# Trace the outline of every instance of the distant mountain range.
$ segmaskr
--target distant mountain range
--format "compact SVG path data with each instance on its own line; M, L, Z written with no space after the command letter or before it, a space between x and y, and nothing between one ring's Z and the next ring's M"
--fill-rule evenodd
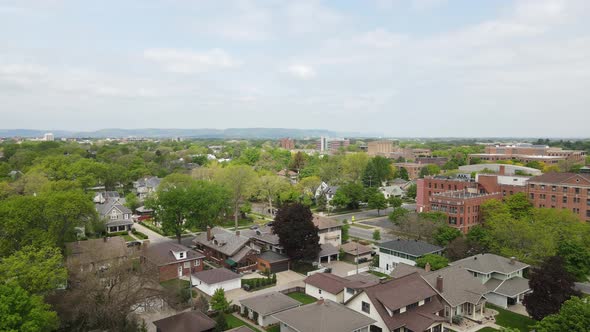
M274 139L286 137L296 138L315 137L325 136L330 137L377 137L380 135L362 133L346 132L338 132L321 129L299 129L277 128L239 128L217 129L160 129L156 128L136 129L115 129L103 129L95 131L83 131L77 132L73 131L55 130L9 129L0 129L0 137L41 137L46 133L53 133L56 138L64 137L69 138L75 137L80 138L115 138L134 137L157 138L169 138L173 137L194 138L245 139Z

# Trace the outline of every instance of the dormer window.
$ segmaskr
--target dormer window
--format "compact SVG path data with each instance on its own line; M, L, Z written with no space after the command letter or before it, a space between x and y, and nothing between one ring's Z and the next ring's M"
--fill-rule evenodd
M180 252L179 254L179 258L181 259L185 258L185 253L184 252Z

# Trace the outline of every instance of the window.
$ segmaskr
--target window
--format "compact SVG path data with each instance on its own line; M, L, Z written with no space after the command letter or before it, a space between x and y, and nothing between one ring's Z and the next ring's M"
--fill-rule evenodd
M562 201L562 203L567 204L568 200L567 196L563 196Z
M575 188L575 194L579 194L580 192L580 188Z
M179 258L182 258L180 259L184 258L184 252L180 252L179 254Z
M556 186L552 186L552 191L556 191L557 187Z
M408 310L418 307L419 303L418 302L414 302L416 303L413 303L407 306L406 309L407 310Z
M362 304L362 311L368 314L370 314L370 304L366 302L363 301Z
M195 260L194 262L194 266L200 266L200 260Z
M534 193L530 193L530 199L534 199L535 196Z
M322 294L322 290L320 289L318 289L318 293L321 294Z
M534 184L530 184L530 187L531 189L536 187L535 186Z
M562 189L564 193L567 193L568 191L568 187L565 187L565 185Z

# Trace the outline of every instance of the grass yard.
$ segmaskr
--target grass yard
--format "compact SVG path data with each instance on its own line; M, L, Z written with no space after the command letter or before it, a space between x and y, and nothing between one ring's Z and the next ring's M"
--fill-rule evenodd
M274 326L273 326L267 329L266 331L271 332L280 332L280 325L276 325Z
M123 237L126 242L134 241L138 240L136 238L130 235L123 235Z
M477 332L494 332L499 330L489 327L485 327L476 331Z
M313 303L317 301L316 298L313 297L301 292L295 292L287 294L290 297L300 302L305 305L306 304L308 304Z
M390 278L392 277L388 275L377 271L367 271L370 273L381 278L391 279Z
M171 279L171 280L164 281L160 283L163 287L170 289L184 289L189 288L190 284L188 280L175 279Z
M236 317L232 314L225 314L226 321L229 329L230 329L242 326L246 326L256 332L261 332L261 331L257 329Z
M491 304L487 303L485 307L495 310L500 313L496 316L496 324L505 327L509 327L516 328L523 332L531 331L529 327L536 323L533 319L501 308Z

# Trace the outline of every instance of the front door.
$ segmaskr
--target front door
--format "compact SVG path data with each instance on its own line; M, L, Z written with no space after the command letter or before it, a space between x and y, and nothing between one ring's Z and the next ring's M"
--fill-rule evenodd
M179 264L178 267L178 275L179 277L183 275L183 271L182 264Z

